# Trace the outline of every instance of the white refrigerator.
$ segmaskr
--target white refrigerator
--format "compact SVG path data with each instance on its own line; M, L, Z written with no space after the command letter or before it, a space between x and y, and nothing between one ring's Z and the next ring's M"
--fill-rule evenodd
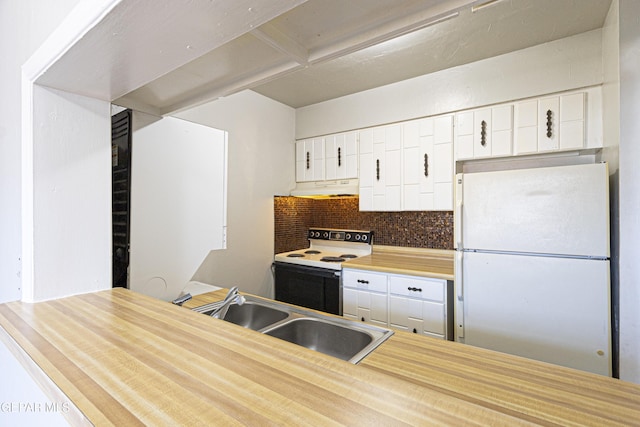
M457 341L476 346L609 376L612 370L610 297L608 168L606 163L457 174L456 179L456 205L454 235L456 248L455 271L456 301L455 313Z

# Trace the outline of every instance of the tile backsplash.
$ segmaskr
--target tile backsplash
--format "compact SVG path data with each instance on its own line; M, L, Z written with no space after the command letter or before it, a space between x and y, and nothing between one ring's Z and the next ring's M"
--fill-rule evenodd
M453 249L453 212L449 211L364 212L359 211L359 201L357 197L345 198L311 199L285 196L275 196L274 201L275 243L274 254L308 247L306 234L309 227L370 230L374 232L374 244L379 245L409 247L443 249Z

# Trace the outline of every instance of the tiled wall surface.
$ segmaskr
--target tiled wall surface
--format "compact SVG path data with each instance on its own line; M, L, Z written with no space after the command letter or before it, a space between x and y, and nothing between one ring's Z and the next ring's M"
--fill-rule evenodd
M453 211L425 212L421 211L401 212L360 212L358 208L359 198L310 199L282 196L276 196L274 200L275 240L274 254L308 247L306 232L311 227L364 230L372 230L374 234L374 244L381 245L441 249L453 249Z

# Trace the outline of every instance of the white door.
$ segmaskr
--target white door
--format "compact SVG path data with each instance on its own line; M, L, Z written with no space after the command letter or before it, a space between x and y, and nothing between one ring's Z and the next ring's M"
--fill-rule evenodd
M591 164L505 171L462 174L458 176L457 201L462 203L461 230L456 230L457 248L534 253L561 254L579 256L609 257L609 221L608 172L606 163Z
M463 253L461 290L464 310L463 343L605 375L611 375L610 290L609 261L480 253Z

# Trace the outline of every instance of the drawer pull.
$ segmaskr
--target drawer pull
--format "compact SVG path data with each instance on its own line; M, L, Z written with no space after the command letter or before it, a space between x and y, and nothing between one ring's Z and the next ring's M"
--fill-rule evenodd
M422 292L422 289L420 288L412 287L408 287L408 289L409 291Z
M415 328L413 328L413 332L414 334L417 333L417 329Z
M361 321L364 322L365 320L365 318L363 317L361 317Z
M360 283L365 284L369 284L369 281L360 279L358 279L357 282Z

